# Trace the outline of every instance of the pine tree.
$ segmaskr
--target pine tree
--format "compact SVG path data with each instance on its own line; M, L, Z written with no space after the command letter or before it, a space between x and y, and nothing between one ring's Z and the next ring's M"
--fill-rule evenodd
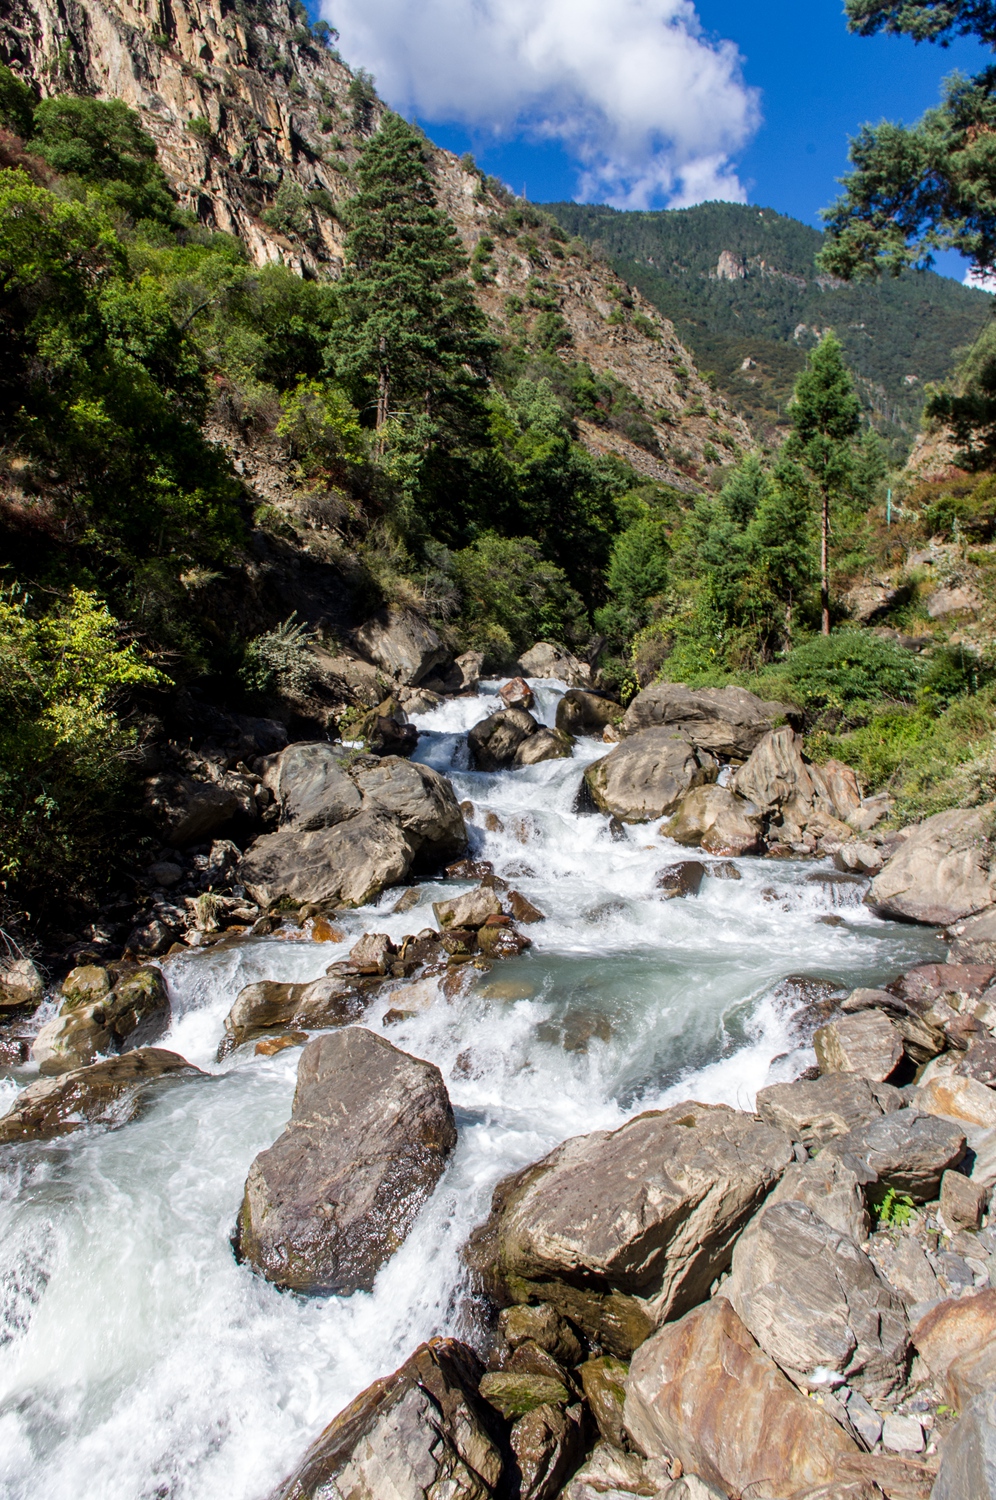
M791 642L794 613L812 597L813 573L813 548L811 491L800 465L783 456L769 481L747 532L747 543L753 562L749 590L750 604L757 620L770 628L780 612L785 643Z
M806 368L798 378L790 411L793 429L784 449L787 458L798 460L810 477L818 495L820 507L820 561L822 634L830 634L829 581L829 543L833 502L846 494L853 476L854 458L854 440L859 430L861 406L843 357L841 346L835 335L829 332L809 355Z
M419 413L437 426L459 426L469 407L480 405L494 345L464 274L467 263L452 223L436 206L425 140L398 115L387 112L363 151L356 170L358 191L347 206L347 268L340 284L343 316L337 339L337 374L351 387L360 409L373 410L378 431L392 416Z

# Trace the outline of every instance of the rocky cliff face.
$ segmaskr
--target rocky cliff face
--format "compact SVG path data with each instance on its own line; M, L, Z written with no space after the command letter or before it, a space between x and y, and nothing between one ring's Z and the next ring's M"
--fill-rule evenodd
M308 275L337 275L343 263L343 230L335 209L350 193L349 170L384 108L368 85L317 39L285 0L43 0L9 0L0 19L0 57L45 93L76 92L123 100L140 113L181 201L208 226L237 235L256 264L279 260ZM576 241L567 244L518 230L506 200L449 152L432 152L441 203L452 216L469 253L484 236L495 241L477 294L496 328L544 310L561 316L564 358L586 360L597 374L611 374L635 393L654 432L638 442L610 425L585 424L582 437L594 451L618 451L638 472L688 488L750 440L746 426L699 377L673 326Z

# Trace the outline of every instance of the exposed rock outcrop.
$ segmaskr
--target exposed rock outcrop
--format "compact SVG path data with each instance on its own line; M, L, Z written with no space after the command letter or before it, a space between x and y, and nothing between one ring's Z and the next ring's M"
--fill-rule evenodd
M937 813L909 831L907 837L873 881L869 899L884 916L936 925L959 922L996 904L996 871L993 867L991 845L994 804L982 807Z
M436 632L414 611L390 607L375 615L353 633L357 648L397 683L410 686L419 683L435 669L448 660L448 652Z
M249 1172L236 1235L237 1255L273 1283L296 1291L346 1294L371 1287L378 1269L400 1246L439 1179L457 1138L449 1099L438 1068L410 1056L364 1028L352 1027L313 1039L302 1052L291 1119L278 1141L254 1160Z
M811 850L819 839L831 835L840 843L853 838L853 831L846 823L846 818L862 804L854 772L836 761L819 768L804 759L800 737L789 726L767 732L731 781L732 789L756 806L769 820L769 842L774 838L793 849Z
M538 642L520 658L517 664L518 671L527 678L560 680L566 682L569 688L584 688L590 682L591 672L590 666L562 648L548 642Z
M788 722L794 725L801 721L801 712L794 705L764 701L745 689L734 686L694 690L678 683L660 682L638 693L627 708L622 725L627 736L657 726L670 726L696 749L703 749L725 759L746 759L765 735L777 725Z

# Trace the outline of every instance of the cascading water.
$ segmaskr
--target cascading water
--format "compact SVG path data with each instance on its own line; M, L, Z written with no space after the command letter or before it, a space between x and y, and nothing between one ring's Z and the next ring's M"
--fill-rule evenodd
M473 802L472 849L546 914L526 955L479 975L470 990L389 1028L390 1041L441 1066L461 1135L452 1162L407 1242L381 1271L372 1294L310 1300L279 1292L235 1262L229 1241L249 1164L279 1133L289 1114L300 1050L259 1058L250 1047L216 1064L223 1019L242 986L255 980L316 978L366 930L400 936L433 924L431 902L470 886L425 882L415 909L393 916L398 891L342 919L342 945L267 938L182 955L166 963L175 1020L164 1042L210 1074L166 1088L138 1120L117 1131L84 1131L59 1141L7 1150L0 1159L0 1495L22 1500L253 1500L267 1495L317 1433L366 1383L398 1366L419 1341L438 1331L467 1333L460 1251L470 1229L485 1216L495 1181L570 1135L613 1126L644 1109L690 1097L751 1108L757 1088L805 1066L793 1033L788 974L823 976L846 985L875 983L938 952L931 933L878 921L859 903L860 891L813 881L814 865L741 859L739 880L706 879L697 899L660 901L653 875L680 852L646 824L613 838L606 818L572 812L583 766L607 751L602 743L580 740L572 758L488 776L467 770L466 730L497 707L490 683L479 697L453 700L416 720L422 733L416 758L452 776L459 797ZM537 683L537 716L551 723L562 685ZM362 1023L380 1031L390 998L372 1004ZM18 1084L0 1084L0 1107L10 1105Z

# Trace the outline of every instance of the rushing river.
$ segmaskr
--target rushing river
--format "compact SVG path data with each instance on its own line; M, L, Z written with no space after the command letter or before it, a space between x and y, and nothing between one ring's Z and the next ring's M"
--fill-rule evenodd
M0 1496L29 1500L263 1500L329 1419L367 1383L399 1365L419 1341L436 1332L468 1333L459 1251L471 1227L485 1215L495 1181L573 1134L614 1126L643 1109L691 1097L751 1108L756 1090L809 1064L792 1034L790 975L822 976L849 986L878 982L940 951L931 932L880 922L858 903L860 891L813 881L814 864L742 859L740 881L707 879L697 899L659 901L652 877L678 851L646 824L613 839L606 818L572 812L584 765L607 751L602 743L580 740L573 758L489 776L467 770L466 730L494 709L495 682L478 697L453 700L416 720L422 733L416 757L451 776L459 797L473 802L472 850L546 913L527 954L479 976L470 992L389 1029L390 1041L442 1068L459 1125L459 1146L414 1232L365 1295L307 1300L277 1291L234 1261L230 1240L248 1166L288 1119L300 1051L258 1058L251 1047L216 1064L224 1017L242 986L260 978L307 980L318 976L366 930L398 937L432 925L431 902L469 887L425 882L419 904L403 916L390 915L399 891L343 919L344 945L262 938L220 950L193 950L166 963L175 1021L163 1042L212 1075L166 1088L138 1120L115 1132L84 1132L56 1142L6 1149L0 1157ZM552 724L561 686L539 683L537 715ZM0 1110L31 1075L23 1071L0 1084ZM363 1023L379 1031L389 1000L373 1003Z

